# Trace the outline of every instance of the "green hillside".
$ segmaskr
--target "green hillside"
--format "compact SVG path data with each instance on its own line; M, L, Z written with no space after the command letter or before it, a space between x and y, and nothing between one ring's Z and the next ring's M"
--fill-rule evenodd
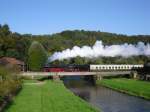
M97 31L86 31L82 30L66 31L50 35L41 35L23 34L15 33L10 30L8 25L0 25L0 57L4 56L13 57L20 59L26 62L27 60L27 52L29 47L33 40L34 41L39 41L44 47L48 53L50 55L54 53L56 51L61 51L68 48L71 48L76 45L77 46L81 46L79 47L86 45L92 46L98 40L102 40L105 46L106 45L119 44L128 43L135 44L140 41L145 43L150 43L150 35L136 35L130 36L119 34L105 32ZM62 62L58 61L53 62L53 64L58 64L63 63L67 64L70 63L75 64L73 63L80 64L97 63L99 64L104 63L102 64L109 63L129 63L131 64L140 63L142 64L147 61L150 57L142 56L137 56L135 57L126 58L118 57L113 58L107 57L102 57L92 60L79 57L67 60L61 61Z

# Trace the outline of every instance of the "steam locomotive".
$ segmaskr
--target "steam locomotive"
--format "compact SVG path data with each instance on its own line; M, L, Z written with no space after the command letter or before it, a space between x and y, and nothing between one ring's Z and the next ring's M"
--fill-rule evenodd
M91 70L90 69L90 65L48 65L50 66L45 66L44 68L44 72L80 72L78 71L83 72Z

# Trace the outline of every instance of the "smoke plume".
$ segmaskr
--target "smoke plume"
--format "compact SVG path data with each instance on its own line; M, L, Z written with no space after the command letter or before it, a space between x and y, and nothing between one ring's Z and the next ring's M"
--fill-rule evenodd
M116 45L114 45L104 46L102 42L103 41L96 41L96 42L92 47L88 46L85 46L81 47L75 46L71 49L67 49L60 52L55 52L51 57L50 56L48 60L51 62L57 60L61 60L70 58L77 57L77 56L90 58L103 57L114 57L119 56L126 57L142 55L150 56L150 44L146 44L146 46L143 42L139 42L135 45L131 44L124 43L126 44Z

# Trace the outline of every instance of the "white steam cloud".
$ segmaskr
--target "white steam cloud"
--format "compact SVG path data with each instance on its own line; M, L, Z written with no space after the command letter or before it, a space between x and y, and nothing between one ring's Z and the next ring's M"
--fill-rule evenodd
M77 57L77 56L90 58L103 57L114 57L119 56L126 57L142 55L150 56L150 44L146 44L146 46L143 42L139 42L135 45L131 44L124 43L126 44L116 45L104 46L102 42L103 41L96 41L96 42L92 47L88 46L85 46L81 47L75 46L71 49L67 49L60 52L55 52L52 56L47 59L50 61L61 60L70 58Z

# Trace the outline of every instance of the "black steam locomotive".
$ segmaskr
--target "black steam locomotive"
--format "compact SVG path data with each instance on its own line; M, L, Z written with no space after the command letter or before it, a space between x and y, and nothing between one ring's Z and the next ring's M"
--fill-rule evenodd
M146 80L150 80L150 62L146 62L148 63L145 63L143 68L138 70L137 71L140 76L140 79Z
M53 65L45 66L44 68L44 72L80 72L85 71L83 72L88 71L90 70L90 65L78 65L72 64L74 65Z

